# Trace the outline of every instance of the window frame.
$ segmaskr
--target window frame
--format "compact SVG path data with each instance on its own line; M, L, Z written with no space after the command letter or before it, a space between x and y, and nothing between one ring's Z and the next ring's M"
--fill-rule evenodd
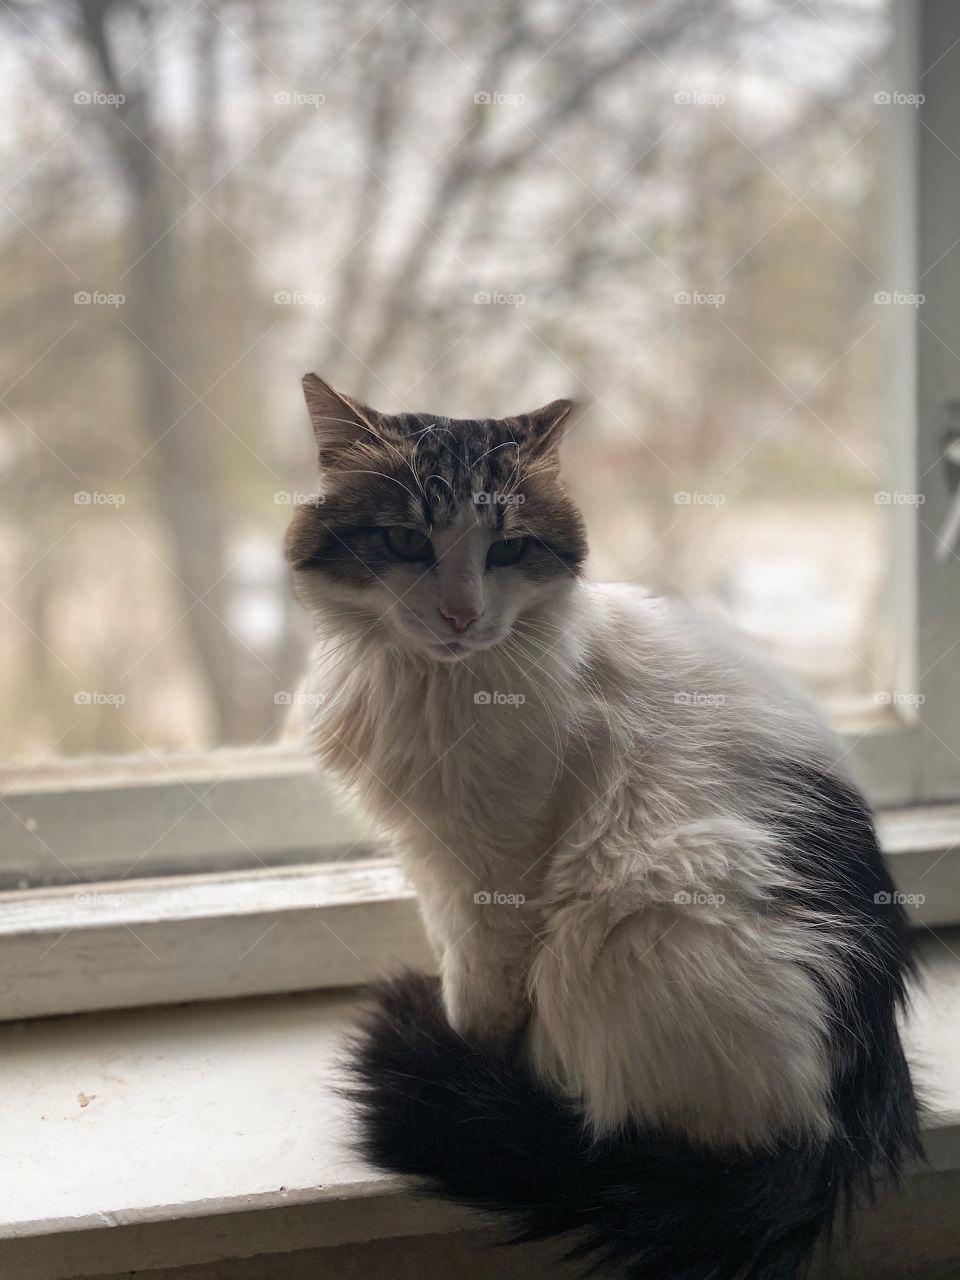
M0 892L20 878L27 889L183 875L185 865L195 872L258 871L272 866L367 858L376 850L377 838L342 802L306 753L282 745L184 754L139 753L133 756L93 758L38 766L22 771L0 769L0 838L4 852Z
M359 861L341 860L142 879L66 883L33 890L14 890L0 895L0 1021L114 1008L358 985L404 965L434 971L436 963L422 927L415 897L395 859L382 857ZM885 811L879 817L881 839L889 868L914 925L931 929L960 921L960 804Z
M960 433L960 266L951 256L955 240L947 213L960 199L960 89L946 54L960 41L960 10L929 0L893 6L895 29L891 79L896 91L923 96L919 106L890 107L890 289L925 297L921 307L894 306L888 402L894 489L917 498L916 504L893 505L891 588L894 636L896 692L908 693L917 705L891 707L862 735L847 735L853 765L873 803L878 807L956 802L960 797L960 593L957 589L958 548L939 560L940 534L953 498L944 463L944 435L951 426Z

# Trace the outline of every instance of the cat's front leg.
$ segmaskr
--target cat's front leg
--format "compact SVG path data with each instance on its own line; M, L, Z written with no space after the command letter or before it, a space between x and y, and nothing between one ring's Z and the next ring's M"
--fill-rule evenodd
M452 1027L466 1039L489 1041L507 1041L525 1025L531 1012L525 986L536 928L523 917L527 909L523 893L491 892L479 888L483 882L469 869L466 858L451 858L447 847L436 850L420 842L404 860L407 873L416 888L424 923L439 962L445 1011Z
M479 922L465 934L446 948L441 961L442 989L445 1008L451 1026L466 1039L508 1043L525 1026L530 1010L525 991L525 977L530 948L519 938Z

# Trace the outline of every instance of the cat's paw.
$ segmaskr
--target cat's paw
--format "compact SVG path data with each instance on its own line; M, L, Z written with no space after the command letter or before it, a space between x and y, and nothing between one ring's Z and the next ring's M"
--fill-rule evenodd
M480 972L473 968L469 970L445 971L443 975L443 1001L449 1024L463 1039L476 1043L512 1044L523 1028L529 1016L529 1007L522 995L520 983L498 969Z

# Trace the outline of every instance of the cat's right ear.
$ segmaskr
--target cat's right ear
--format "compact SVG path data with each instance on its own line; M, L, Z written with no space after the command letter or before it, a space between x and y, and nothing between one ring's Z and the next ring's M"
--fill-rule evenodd
M304 395L318 447L320 467L326 469L333 468L352 448L376 435L376 413L366 406L338 392L314 373L307 373L302 380Z

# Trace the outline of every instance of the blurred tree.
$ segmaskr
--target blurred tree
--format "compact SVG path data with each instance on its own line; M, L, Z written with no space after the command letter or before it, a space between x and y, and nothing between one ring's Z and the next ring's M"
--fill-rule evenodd
M583 413L568 445L602 572L705 584L700 511L678 521L674 493L723 483L730 494L774 491L794 429L812 495L827 455L852 492L881 464L871 421L880 400L876 341L858 350L882 252L877 177L883 140L870 103L887 32L879 5L688 0L593 6L499 0L470 11L433 0L186 4L175 10L157 0L44 0L5 6L17 133L3 144L19 171L7 194L0 257L8 288L0 478L23 533L6 552L31 693L11 678L0 694L24 737L72 751L258 740L277 731L274 690L294 687L305 636L276 551L289 508L274 497L313 486L296 376L310 365L380 406L506 413L564 392L579 394ZM131 690L125 715L76 718L69 704L78 684ZM122 508L75 509L72 493L113 487L130 499ZM73 309L73 291L94 286L126 294L124 306ZM829 37L832 75L797 57ZM725 294L722 307L677 305L677 293ZM75 93L111 95L117 105L75 104ZM271 295L303 294L325 302L276 304ZM718 107L683 101L714 92L726 99ZM511 303L473 304L481 293L511 295Z

